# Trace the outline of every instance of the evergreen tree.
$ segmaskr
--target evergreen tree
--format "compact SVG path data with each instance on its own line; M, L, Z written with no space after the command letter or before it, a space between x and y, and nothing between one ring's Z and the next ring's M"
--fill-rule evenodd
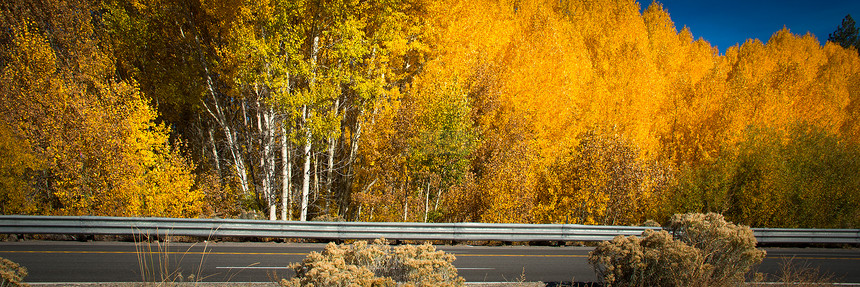
M836 43L846 48L852 47L858 47L858 28L855 27L855 22L850 14L846 15L841 24L833 33L829 34L828 41Z

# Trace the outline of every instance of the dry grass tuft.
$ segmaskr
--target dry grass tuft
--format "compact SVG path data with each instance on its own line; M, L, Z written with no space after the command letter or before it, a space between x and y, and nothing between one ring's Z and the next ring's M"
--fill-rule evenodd
M834 283L836 279L834 275L821 272L819 269L811 266L807 263L801 264L796 263L793 259L785 259L780 265L779 273L772 278L761 278L764 279L769 279L774 282L769 282L761 284L749 284L752 285L786 287L790 286L795 287L809 287L838 286Z

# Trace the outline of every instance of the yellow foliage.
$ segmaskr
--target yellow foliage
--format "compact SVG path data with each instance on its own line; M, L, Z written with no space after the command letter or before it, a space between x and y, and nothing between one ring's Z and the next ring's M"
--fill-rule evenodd
M194 166L170 142L168 125L156 124L157 111L148 104L148 96L188 113L200 112L199 103L222 103L200 131L221 125L227 145L217 143L218 136L187 135L195 155L218 160L202 185L210 200L227 199L237 205L233 185L252 193L263 187L270 210L275 204L276 181L288 182L272 175L276 164L295 163L302 155L288 149L311 145L313 153L330 154L331 170L324 170L322 156L306 156L323 188L316 187L320 209L335 210L344 218L375 221L462 221L611 224L635 224L650 216L667 217L666 206L747 214L743 221L775 223L761 219L788 209L779 201L790 179L774 171L782 168L775 158L754 158L762 171L762 186L743 186L734 198L754 205L712 200L728 196L718 186L737 174L723 172L738 166L738 150L762 145L795 148L792 127L807 126L845 150L860 142L860 59L856 52L831 43L822 46L813 35L797 35L784 28L765 41L754 39L721 52L686 27L676 27L668 11L656 1L643 10L637 0L569 1L446 0L342 1L338 2L206 0L181 9L202 10L191 19L150 24L146 19L168 19L187 16L158 7L170 4L159 0L105 1L107 30L101 32L85 12L97 7L88 0L46 0L33 7L53 13L32 14L24 0L13 0L3 8L4 65L0 87L3 97L0 151L9 164L0 165L0 183L6 189L3 212L28 213L193 216L202 212L203 192L195 190ZM288 132L285 159L275 159L276 139L266 129ZM221 204L209 204L212 213L237 213ZM749 138L759 128L779 138ZM261 179L244 179L259 170L268 171ZM220 162L235 168L235 173L221 171ZM226 148L233 159L215 159ZM809 185L836 186L816 178ZM179 115L164 113L174 127ZM282 123L260 124L262 110L266 119ZM142 90L125 77L138 78ZM697 192L699 199L678 199ZM234 184L229 177L239 175L241 184ZM120 64L109 56L128 57ZM128 63L139 56L148 63ZM185 132L198 126L183 124ZM802 202L816 202L809 195ZM23 203L18 210L10 202Z
M427 65L449 71L469 89L474 119L481 139L472 163L472 178L452 191L451 219L502 222L524 222L633 223L643 220L646 214L654 214L664 193L671 191L673 168L711 164L727 148L741 141L745 130L751 126L785 129L799 122L816 123L831 131L857 131L849 117L857 102L849 92L856 83L856 55L834 45L821 46L813 36L798 36L782 29L765 44L757 40L727 49L725 57L704 40L695 40L689 28L677 30L668 13L656 2L641 13L637 1L531 1L527 3L496 1L456 1L438 16L444 19L439 56ZM606 159L610 149L587 157L576 148L583 146L584 135L596 130L608 138L622 138L635 152L630 161L640 168L636 185L618 186L618 179L608 174L614 161ZM608 214L625 214L617 218Z
M38 174L38 176L16 172L15 176L32 187L18 191L28 193L35 189L38 195L36 205L16 212L79 215L150 216L195 216L200 213L202 194L192 188L194 177L191 173L192 167L169 142L167 127L153 123L157 113L152 110L133 84L116 80L110 71L113 62L98 49L91 22L74 18L72 11L91 8L87 3L59 1L56 6L35 7L35 9L58 10L55 18L28 9L30 15L8 15L3 27L11 40L3 54L12 60L2 70L2 104L0 112L12 135L7 138L21 141L21 148L13 158L28 154L46 161L43 165L36 161L22 167ZM47 21L69 29L51 34L37 28ZM3 14L13 12L4 8Z
M43 172L44 160L34 155L29 142L15 135L4 123L0 123L0 158L3 158L0 162L0 214L33 214L39 212L41 201L45 195L37 193L37 189L32 186L30 180L39 172Z

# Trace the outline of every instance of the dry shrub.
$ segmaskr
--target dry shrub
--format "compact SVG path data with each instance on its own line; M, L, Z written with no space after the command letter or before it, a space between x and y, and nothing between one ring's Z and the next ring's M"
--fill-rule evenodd
M707 273L709 267L705 265L701 251L682 242L673 239L671 234L665 231L646 230L641 237L633 236L618 236L611 241L601 243L589 256L589 261L594 267L599 276L606 283L613 286L643 286L647 285L660 286L692 286L701 285L703 273Z
M464 286L464 279L457 274L457 270L452 263L455 259L453 255L438 251L431 244L417 245L407 245L392 247L384 240L379 239L368 245L365 241L357 241L350 245L329 243L322 252L312 252L305 258L301 264L295 263L290 265L296 272L296 277L289 280L281 280L281 286Z
M0 258L0 280L0 286L30 286L23 282L23 278L27 276L27 269L24 267L16 263L1 257Z
M601 243L589 256L589 263L593 265L598 276L610 286L735 286L743 283L745 275L753 265L760 263L765 255L764 251L755 248L756 240L748 227L727 223L721 215L711 214L687 214L673 216L668 228L674 232L646 230L641 236L619 236L610 241Z
M697 213L690 213L686 214L677 214L672 217L668 227L677 239L702 251L705 258L705 263L714 267L710 277L710 282L714 284L743 282L745 274L755 265L759 264L766 255L766 251L755 248L757 243L752 231L748 226L736 225L726 221L722 215L714 213L703 214Z

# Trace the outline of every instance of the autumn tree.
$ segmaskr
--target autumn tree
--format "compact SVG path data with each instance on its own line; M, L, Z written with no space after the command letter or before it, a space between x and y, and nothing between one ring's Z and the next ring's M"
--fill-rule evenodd
M766 44L752 39L741 46L728 49L725 59L729 65L725 88L716 86L730 97L719 102L722 107L720 133L723 137L707 160L698 165L690 164L681 165L677 189L666 203L680 210L721 212L737 221L757 226L851 226L843 219L832 218L809 222L786 213L805 212L805 205L830 196L823 193L839 192L828 183L819 183L818 191L798 191L814 178L833 178L826 175L836 171L827 169L809 169L802 180L792 174L794 169L809 166L808 158L818 158L818 162L829 162L829 156L808 154L816 150L827 150L833 152L848 152L843 157L854 158L850 153L853 134L848 126L854 126L851 89L858 71L855 53L830 42L822 47L812 35L798 36L785 29L774 34ZM832 146L826 148L819 146L829 141ZM816 217L813 212L804 218ZM817 194L813 196L798 196L802 194ZM829 166L841 165L830 161Z
M307 219L310 213L348 216L353 213L351 194L354 188L354 177L358 146L368 117L366 113L376 101L385 100L392 93L398 93L403 84L410 80L422 58L420 54L422 25L418 18L425 4L419 1L371 2L336 1L329 3L308 3L298 6L289 22L294 24L298 41L291 57L296 59L294 71L290 73L295 90L295 94L281 94L275 99L284 109L301 110L299 142L303 147L302 185L300 219ZM314 206L309 203L312 184L318 200ZM315 153L322 154L326 160L320 160Z
M183 139L193 160L197 163L197 172L205 181L198 182L203 190L207 190L207 198L233 199L225 201L210 202L208 210L219 213L214 215L224 216L237 215L220 213L227 210L237 212L256 202L251 195L242 192L249 190L246 172L237 172L244 169L245 154L236 149L248 141L239 142L247 134L231 121L241 118L242 104L225 96L230 83L220 76L227 70L213 63L218 60L216 51L211 45L224 45L213 41L227 32L218 26L215 18L206 12L198 2L162 1L101 1L102 19L110 49L116 59L117 73L119 77L139 83L141 92L152 99L151 104L161 111L160 118L176 129L174 137ZM206 105L213 107L214 112L225 126L220 126L213 116L206 112ZM222 205L244 205L237 208L228 208Z
M174 95L165 98L167 107L176 106L197 115L183 134L188 137L197 158L206 162L206 167L244 195L247 209L267 211L269 219L275 219L280 201L281 219L292 219L294 210L302 221L318 213L343 214L349 212L357 152L368 107L391 90L404 88L419 67L422 23L418 17L426 5L421 1L370 2L342 1L315 2L311 1L193 1L186 3L171 1L106 1L109 12L108 23L115 35L124 66L152 92L164 91ZM144 73L164 68L164 66L184 71L182 76L174 77ZM138 45L150 41L154 45ZM163 48L174 52L165 54Z
M853 134L854 126L847 116L853 114L854 57L832 44L821 46L812 35L796 36L786 29L776 33L765 43L754 39L741 46L728 48L725 57L704 40L696 40L689 28L677 29L660 3L653 3L642 13L636 1L588 2L584 1L509 3L490 1L475 4L482 12L473 14L474 5L452 6L448 13L455 15L446 33L450 48L438 61L446 61L448 69L464 74L472 103L472 116L480 139L466 181L452 189L452 200L459 209L451 212L449 219L500 222L634 222L646 216L666 216L667 200L716 211L726 211L741 204L724 201L713 185L688 185L689 176L704 176L715 184L726 177L707 172L738 164L726 158L743 142L750 127L787 131L799 123L815 123L816 128L831 133ZM594 127L601 127L596 138L622 139L623 150L609 145L594 145ZM489 32L478 35L465 33L461 26ZM704 191L689 202L683 194ZM493 15L495 21L484 20L481 15ZM615 205L609 204L611 196L618 196ZM642 205L623 205L616 203L636 202ZM638 178L643 181L629 181L624 178ZM590 149L600 156L590 157Z
M37 157L28 141L13 133L11 129L4 123L0 128L0 156L3 160L0 167L0 214L36 214L41 213L45 205L54 195L39 190L32 184L38 175L45 172L45 161Z
M36 193L30 200L38 200L37 208L17 211L48 214L187 217L199 215L202 195L192 187L194 183L193 167L168 140L169 128L154 122L156 113L131 82L116 80L113 60L100 43L102 34L93 23L98 23L96 5L87 1L14 1L3 4L3 65L0 93L3 97L1 110L6 143L17 142L21 145L8 151L11 159L41 158L12 170L10 174L30 187L17 190L5 190L5 194Z
M854 187L855 177L830 167L852 170L851 161L860 138L860 57L843 45L857 34L849 16L824 46L812 34L796 35L787 29L719 51L686 27L676 27L668 10L656 1L644 8L635 0L592 1L404 0L385 1L105 0L46 0L3 4L3 31L0 36L4 100L0 130L0 185L11 191L0 195L6 213L101 213L123 204L125 214L151 214L157 209L183 210L163 203L184 193L207 198L206 215L231 217L250 212L270 219L307 220L322 216L374 221L468 221L544 223L635 224L647 218L667 220L672 213L720 211L737 222L763 226L856 226L851 217L811 210L824 199L854 202L857 193L838 186ZM185 159L171 142L181 142L190 159ZM177 202L191 210L199 210L195 200ZM849 206L830 206L847 214L855 213ZM792 209L805 218L790 217Z
M581 135L579 145L564 156L558 157L558 161L548 168L541 176L537 184L538 192L536 208L532 211L539 222L616 225L636 224L645 221L646 212L654 206L649 206L668 184L663 181L666 171L664 166L653 166L641 161L638 156L638 152L629 140L600 130L595 130Z

